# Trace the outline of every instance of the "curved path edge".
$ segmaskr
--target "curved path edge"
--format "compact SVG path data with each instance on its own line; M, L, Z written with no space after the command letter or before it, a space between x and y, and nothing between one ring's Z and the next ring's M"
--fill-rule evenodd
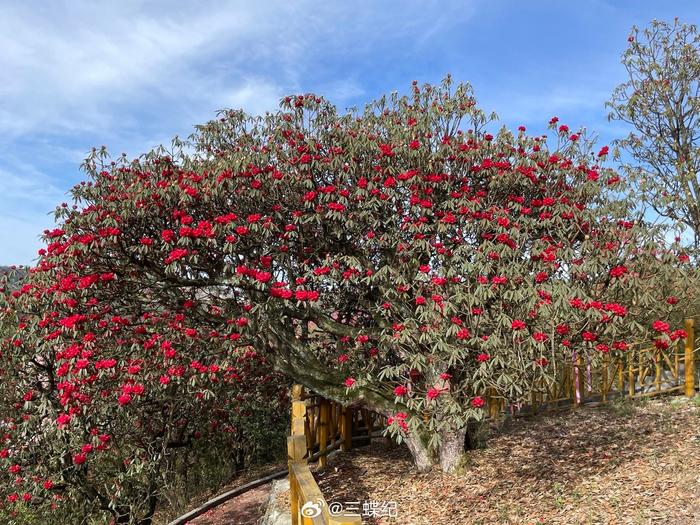
M282 470L240 486L236 488L221 494L209 500L202 505L194 509L170 522L168 525L183 525L207 512L211 509L223 503L248 491L270 482L288 475L288 470Z

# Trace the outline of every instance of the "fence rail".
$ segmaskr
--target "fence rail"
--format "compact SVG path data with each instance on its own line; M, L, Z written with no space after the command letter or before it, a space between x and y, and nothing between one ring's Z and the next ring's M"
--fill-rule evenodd
M498 418L505 412L525 414L565 407L574 407L591 402L605 402L614 397L638 398L671 393L682 393L691 398L696 392L696 360L700 354L696 346L693 319L686 319L685 324L686 338L665 349L640 345L630 348L621 356L612 358L605 353L599 366L595 366L580 354L573 353L570 362L558 365L554 380L547 382L541 381L535 385L527 404L507 405L505 400L489 391L486 396L488 418ZM292 409L291 434L288 438L288 453L292 525L361 525L360 515L330 515L328 505L309 468L309 462L317 460L320 468L326 466L328 454L335 450L348 451L355 440L371 440L374 432L386 427L386 418L364 408L354 409L314 394L306 394L302 385L294 385L292 392Z
M314 394L306 395L302 385L294 385L292 392L292 407L291 434L288 438L288 453L292 525L361 525L361 516L352 514L330 515L329 507L309 468L309 461L318 460L319 467L326 466L328 454L335 450L347 451L351 449L353 441L362 440L370 441L375 430L383 427L385 423L384 418L366 409L353 409Z
M487 413L490 418L497 418L502 412L519 413L535 413L564 406L577 406L590 402L605 402L614 397L633 399L673 393L682 393L689 397L694 396L696 391L696 360L700 357L700 353L696 345L693 319L685 319L686 338L671 345L666 349L641 345L634 346L620 356L612 358L605 353L599 366L594 366L581 355L573 352L570 362L558 365L554 380L548 382L540 381L533 387L528 404L507 405L505 400L491 391L486 394Z

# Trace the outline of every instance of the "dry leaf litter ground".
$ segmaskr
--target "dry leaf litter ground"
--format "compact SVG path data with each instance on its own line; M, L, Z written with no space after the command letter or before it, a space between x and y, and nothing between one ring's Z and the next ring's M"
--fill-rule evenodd
M437 471L421 475L415 471L405 447L390 447L382 440L331 458L327 469L315 471L315 476L328 502L371 501L397 502L398 518L367 518L366 523L378 524L395 523L404 525L529 524L700 524L700 400L677 397L641 402L614 402L606 406L586 407L558 414L514 419L489 428L486 448L470 451L465 457L457 476L450 476Z

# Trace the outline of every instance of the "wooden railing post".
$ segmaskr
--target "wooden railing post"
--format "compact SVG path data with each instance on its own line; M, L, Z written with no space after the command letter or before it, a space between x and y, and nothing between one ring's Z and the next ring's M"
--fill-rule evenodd
M290 501L292 525L300 525L299 490L298 483L293 474L292 464L299 462L306 462L305 458L307 450L305 432L306 407L303 398L304 390L302 385L296 384L292 387L291 396L292 400L290 436L287 441L290 490Z
M294 385L292 389L292 408L291 435L299 435L304 436L306 423L306 405L303 399L304 391L302 385Z
M604 354L603 359L603 365L601 377L601 400L604 404L607 400L607 398L609 387L609 380L608 376L610 363L610 359L609 354Z
M352 445L352 431L353 411L347 407L343 407L341 417L342 417L341 432L341 451L346 452L350 450Z
M296 463L304 463L307 461L305 457L306 453L306 443L303 435L293 435L288 437L287 443L288 447L288 461L290 489L290 503L291 509L292 525L299 525L300 514L298 481L294 476L292 466Z
M633 364L634 362L634 350L632 350L627 354L628 374L628 397L632 399L635 395L635 380Z
M498 420L500 413L499 401L496 397L496 392L494 388L488 388L486 396L487 396L487 406L489 417L494 420Z
M694 325L694 319L686 319L685 324L685 330L687 334L685 345L684 366L685 364L685 395L692 398L695 394L695 363L694 348L695 344Z
M585 402L585 381L584 360L582 355L579 352L576 358L576 364L574 368L574 381L575 385L574 400L574 405L578 406Z
M618 390L620 395L624 396L624 362L621 357L617 357L617 372Z
M327 463L327 446L329 431L329 419L330 409L329 402L324 399L320 402L319 413L319 451L320 455L319 460L319 467L326 467Z

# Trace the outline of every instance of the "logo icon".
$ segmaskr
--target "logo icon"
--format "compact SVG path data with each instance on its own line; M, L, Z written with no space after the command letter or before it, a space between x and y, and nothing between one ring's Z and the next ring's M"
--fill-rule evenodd
M322 500L317 500L315 501L307 501L301 508L301 513L303 517L307 517L312 518L316 517L320 515L322 511Z

